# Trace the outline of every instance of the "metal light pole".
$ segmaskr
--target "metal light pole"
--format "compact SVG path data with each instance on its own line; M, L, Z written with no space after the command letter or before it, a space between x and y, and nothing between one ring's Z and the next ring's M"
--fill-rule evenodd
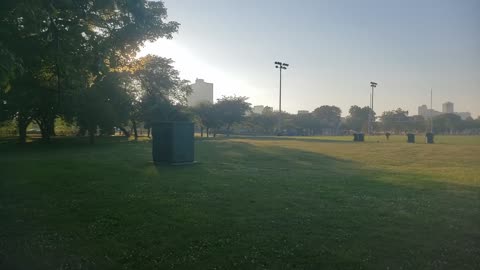
M429 112L431 125L430 126L430 133L433 133L433 88L431 88L430 106L430 110Z
M376 82L370 82L370 85L372 89L371 96L370 106L371 110L370 113L369 130L369 134L371 134L372 136L373 132L375 119L374 112L374 89L376 88L377 84Z
M279 85L279 128L279 132L281 132L281 114L282 110L281 106L282 102L282 70L286 70L289 65L290 64L280 62L276 61L278 62L275 62L275 66L278 70L279 69L280 76Z

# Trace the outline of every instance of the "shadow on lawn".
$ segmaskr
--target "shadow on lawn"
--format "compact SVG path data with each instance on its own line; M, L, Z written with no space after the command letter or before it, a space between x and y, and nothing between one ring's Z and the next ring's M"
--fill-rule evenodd
M5 265L17 269L36 261L39 269L60 269L82 264L94 269L163 269L167 268L196 269L429 269L473 269L480 264L480 231L479 188L431 181L425 176L364 169L360 164L316 153L280 147L257 147L247 143L224 140L197 140L196 147L199 164L184 167L154 166L151 162L150 143L121 144L107 143L91 149L97 157L111 156L111 160L95 159L96 172L69 172L59 176L68 180L61 182L52 181L58 172L43 171L44 179L31 181L37 184L36 188L20 185L15 177L4 178L0 199L4 212L0 212L0 219L7 230L0 232L0 268ZM135 155L135 159L121 158L123 152ZM13 160L29 153L13 154ZM77 146L63 146L76 151Z
M197 137L196 140L203 141L201 140L209 141L213 140L220 141L227 141L231 139L243 139L263 141L269 141L273 140L278 141L296 141L311 142L334 143L353 143L353 139L349 136L338 136L338 139L332 138L331 136L328 138L323 138L320 136L314 138L308 137L302 138L302 137L274 136L234 136L228 137L223 136L215 138L205 138ZM368 141L365 143L369 143Z
M437 269L442 268L472 268L480 263L480 234L476 227L480 222L480 189L476 187L433 181L424 175L397 173L379 170L365 169L359 164L316 153L278 147L255 147L244 142L216 142L216 151L210 151L208 155L205 167L216 166L209 180L224 174L237 183L234 190L229 190L229 196L234 192L241 194L239 199L246 208L254 201L256 206L260 205L268 211L252 210L251 214L257 217L261 215L272 216L270 210L277 213L276 237L281 237L282 233L297 235L310 231L312 235L303 239L311 244L310 249L295 254L304 259L303 263L306 268L321 266L332 267L363 265L367 268L377 267ZM321 243L328 243L327 260L315 260L316 256L322 257L318 248ZM300 226L306 217L313 227L307 228ZM313 259L319 264L309 264L305 258ZM288 242L293 246L297 239L291 237ZM293 255L290 259L302 265Z
M33 137L28 139L31 140L24 144L18 144L18 138L14 137L4 138L0 138L0 151L4 152L13 151L47 151L70 150L74 150L80 148L102 148L111 146L113 144L115 145L119 143L140 143L149 142L148 140L136 142L121 136L116 136L96 137L94 144L90 144L88 137L66 137L59 136L55 137L52 137L50 142L48 143L43 142L40 137Z

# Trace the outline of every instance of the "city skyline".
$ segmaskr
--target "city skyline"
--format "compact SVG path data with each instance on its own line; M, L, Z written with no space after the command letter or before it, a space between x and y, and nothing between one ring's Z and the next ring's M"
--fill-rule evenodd
M284 73L282 97L282 110L292 113L305 109L311 111L320 105L335 105L341 108L343 115L347 115L350 105L369 106L370 81L375 81L379 84L375 94L375 112L379 113L400 107L414 113L420 104L430 104L430 88L434 93L434 109L441 110L442 102L453 101L459 111L469 111L475 119L480 113L478 102L480 98L480 39L477 34L480 26L480 19L476 15L480 10L480 3L476 1L464 1L457 3L450 1L403 1L399 3L386 3L382 1L365 1L360 4L353 1L300 1L293 5L286 1L220 1L166 0L170 20L181 21L180 32L171 40L159 40L153 43L146 44L140 55L151 53L173 59L182 77L193 82L198 77L215 84L215 99L225 95L247 96L251 105L266 105L278 110L278 73L272 65L276 61L285 61L292 66ZM294 21L276 20L280 18L289 18Z

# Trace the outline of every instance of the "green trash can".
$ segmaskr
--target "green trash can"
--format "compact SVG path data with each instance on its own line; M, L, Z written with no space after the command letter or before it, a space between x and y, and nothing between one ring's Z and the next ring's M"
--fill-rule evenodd
M364 134L362 133L354 133L353 136L354 136L354 140L352 141L357 142L364 142Z
M407 142L410 143L415 143L415 134L409 133L407 135Z
M185 164L190 164L194 163L194 124L190 122L156 122L152 124L152 154L154 163L164 163L176 165Z
M427 132L425 136L426 138L426 143L429 144L433 144L434 142L434 134L430 132L428 134Z

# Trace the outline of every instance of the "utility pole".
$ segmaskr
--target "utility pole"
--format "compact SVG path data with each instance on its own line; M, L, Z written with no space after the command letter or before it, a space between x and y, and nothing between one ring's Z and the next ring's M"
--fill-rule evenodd
M430 108L430 114L431 128L430 132L433 133L433 88L431 88L431 93Z
M279 69L279 78L280 76L279 85L279 121L278 125L279 133L281 133L281 125L282 101L282 70L286 70L289 65L290 64L280 62L276 61L278 62L275 62L275 67Z
M376 82L370 82L371 90L372 88L371 97L371 101L370 108L371 108L369 120L368 131L370 135L373 135L374 129L375 118L374 113L374 89L376 88L377 84Z

